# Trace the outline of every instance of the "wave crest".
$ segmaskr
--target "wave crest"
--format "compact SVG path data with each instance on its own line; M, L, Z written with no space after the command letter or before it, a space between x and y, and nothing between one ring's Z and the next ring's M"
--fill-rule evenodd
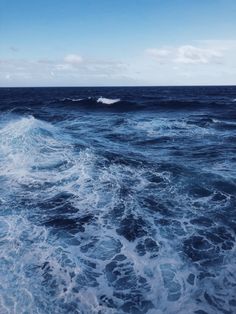
M59 167L66 167L73 162L73 160L69 153L69 145L64 143L60 138L63 137L57 131L56 127L49 123L37 119L32 116L28 116L13 121L5 125L0 131L0 159L1 161L0 174L8 178L13 176L16 181L21 182L27 180L39 181L42 176L42 172L39 177L35 175L36 170L48 171L49 173L45 177L50 174L50 170Z
M98 98L97 102L100 103L106 104L107 105L111 105L115 103L120 102L120 99L119 98L115 99L112 99L101 97L99 98Z

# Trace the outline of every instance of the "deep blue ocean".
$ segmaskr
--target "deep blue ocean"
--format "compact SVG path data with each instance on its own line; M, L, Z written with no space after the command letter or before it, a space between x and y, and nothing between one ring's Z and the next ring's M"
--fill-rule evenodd
M235 242L236 220L236 87L147 87L85 88L0 88L0 314L120 314L124 313L141 314L197 314L236 313L236 250Z

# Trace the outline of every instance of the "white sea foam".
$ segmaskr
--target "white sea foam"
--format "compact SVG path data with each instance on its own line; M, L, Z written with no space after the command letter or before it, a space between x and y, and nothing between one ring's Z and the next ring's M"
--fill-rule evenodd
M120 99L112 99L101 97L99 98L98 98L97 102L100 103L107 104L105 105L110 105L116 103L120 101Z
M12 121L4 124L0 131L0 144L1 170L9 175L22 170L26 171L29 170L28 174L30 175L32 168L36 171L49 174L52 171L63 170L61 169L67 170L75 164L75 157L71 145L67 142L66 134L57 129L58 128L49 123L37 119L32 116L30 116L17 119L12 119ZM81 155L81 159L89 157ZM78 160L82 166L81 160ZM63 167L59 168L61 164Z
M188 194L190 181L183 181L183 172L179 175L174 174L170 167L161 168L161 159L154 168L149 168L143 163L136 167L131 164L114 162L90 149L75 150L64 129L29 116L21 118L14 117L0 129L0 178L5 180L0 187L4 202L0 201L1 207L5 208L8 203L14 214L0 218L0 272L1 278L0 293L0 312L19 313L23 312L44 314L72 312L95 313L125 313L120 309L109 308L109 298L119 307L136 302L135 306L140 306L139 312L145 313L142 308L142 301L150 300L155 307L146 313L193 313L203 303L205 312L214 313L204 299L205 291L213 297L217 293L221 303L223 298L217 285L222 287L232 279L232 272L226 259L223 272L216 272L217 278L207 277L202 280L198 279L201 268L200 264L196 267L189 257L185 256L182 247L187 235L194 235L198 229L188 221L200 213L205 212L206 202L211 203L211 195L207 198L193 198ZM172 135L189 133L191 127L194 133L204 128L187 124L184 120L151 119L144 121L129 121L128 127L146 135L167 134ZM59 219L58 217L72 219L79 224L84 214L92 215L92 222L84 225L84 231L72 234L70 228L44 227L43 223L47 218ZM130 228L135 238L131 242L126 238L128 229L119 235L115 230L122 226L122 220L131 214L134 220L130 220ZM159 246L156 255L151 251L138 252L137 245L145 246L145 242L149 237ZM124 260L113 269L115 263L114 259L117 254L123 254ZM194 282L190 285L187 280L190 273L194 274ZM71 195L70 199L59 198L60 193ZM147 233L139 235L143 227ZM157 221L160 219L165 220L165 225ZM105 295L106 299L101 303L101 297ZM14 199L18 201L13 209ZM74 212L68 211L72 205ZM138 224L134 222L141 217ZM81 124L79 119L74 123ZM166 202L166 207L160 206Z
M212 119L213 123L217 124L221 124L226 126L229 125L233 125L231 126L236 125L236 122L232 121L229 121L217 119Z
M151 137L168 136L173 138L180 135L184 135L189 137L193 135L193 134L197 136L202 136L207 135L212 133L211 129L198 126L199 125L191 124L187 123L187 121L183 119L176 119L172 120L164 118L156 118L149 120L145 121L134 121L130 120L129 122L133 127L133 128L141 130Z
M79 102L83 100L83 98L63 98L62 101L66 101Z

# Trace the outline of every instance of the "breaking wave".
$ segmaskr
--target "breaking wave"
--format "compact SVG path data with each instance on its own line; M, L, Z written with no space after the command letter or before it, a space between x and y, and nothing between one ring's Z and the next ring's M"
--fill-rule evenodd
M97 102L100 103L106 104L107 105L111 105L115 103L120 102L120 99L112 99L101 97L99 98L98 98Z

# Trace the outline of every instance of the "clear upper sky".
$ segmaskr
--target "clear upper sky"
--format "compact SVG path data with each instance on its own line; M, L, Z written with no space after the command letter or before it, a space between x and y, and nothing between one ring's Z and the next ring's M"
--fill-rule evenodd
M56 0L0 0L0 86L38 86L99 85L157 85L220 84L236 84L236 0Z

